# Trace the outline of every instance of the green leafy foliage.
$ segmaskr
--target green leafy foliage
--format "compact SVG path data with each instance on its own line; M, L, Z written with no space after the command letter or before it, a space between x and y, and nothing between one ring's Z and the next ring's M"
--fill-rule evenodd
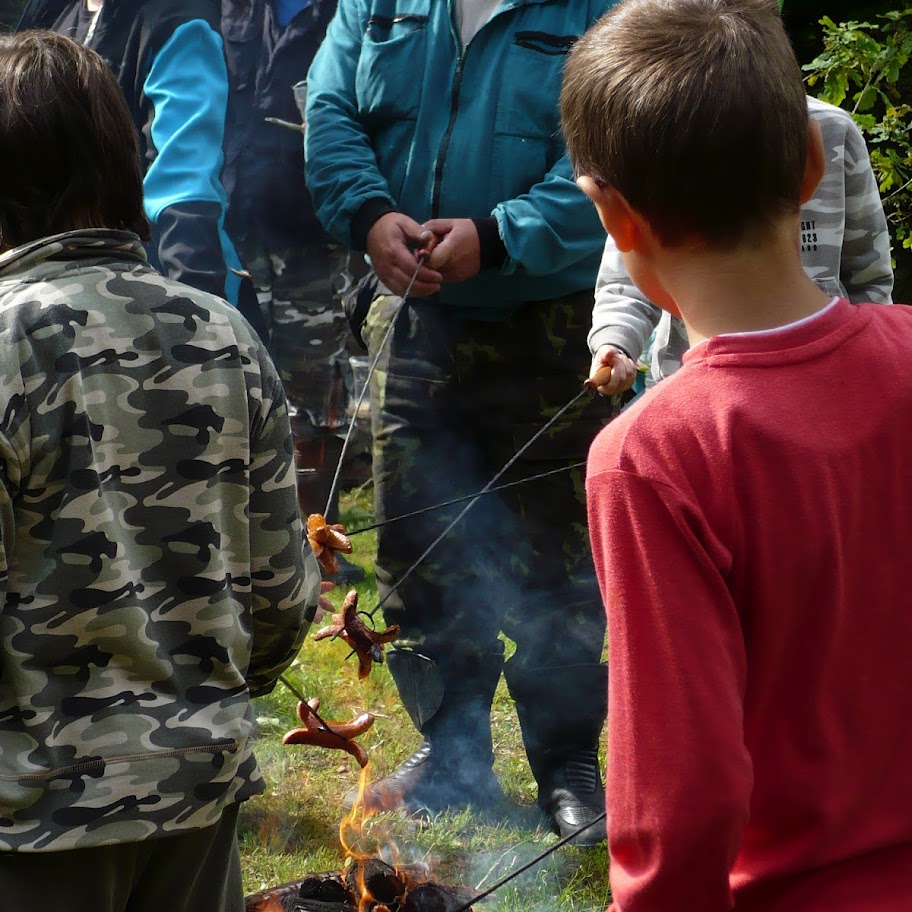
M908 101L908 87L912 81L912 9L888 12L876 17L876 21L850 21L837 23L825 15L820 21L823 31L824 48L821 54L802 68L808 72L807 82L810 87L818 86L819 98L850 111L865 137L883 200L894 243L912 250L912 107Z

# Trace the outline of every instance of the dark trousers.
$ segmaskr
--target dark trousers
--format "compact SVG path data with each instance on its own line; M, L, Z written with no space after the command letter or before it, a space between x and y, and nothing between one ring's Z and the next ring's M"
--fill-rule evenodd
M0 907L6 912L28 912L57 909L73 912L243 912L244 902L236 828L239 805L233 805L225 811L219 823L209 828L142 842L57 852L29 853L0 852Z
M382 354L371 388L377 521L482 489L529 438L580 390L589 358L585 337L591 321L592 294L581 293L561 299L527 304L508 322L453 321L439 304L410 302L399 311L400 298L385 295L374 300L364 332L374 356L392 318L397 322ZM432 659L452 651L490 652L500 630L516 643L515 667L540 668L600 662L606 624L588 543L583 469L574 469L482 498L384 605L385 619L402 627L402 640L415 642ZM585 397L505 474L501 482L513 481L585 460L590 442L611 415L607 400ZM382 598L464 504L384 527L378 535L377 578Z
M331 434L344 437L349 421L347 409L351 379L350 356L361 353L352 338L339 298L351 284L348 252L336 246L322 245L291 246L280 248L268 247L262 238L254 233L237 238L238 252L251 275L269 332L270 352L280 374L293 419L293 427L309 438Z

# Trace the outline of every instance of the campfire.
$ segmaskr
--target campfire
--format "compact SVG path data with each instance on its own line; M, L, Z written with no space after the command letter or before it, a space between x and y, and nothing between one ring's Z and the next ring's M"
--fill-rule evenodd
M426 864L388 863L381 858L381 846L378 840L367 833L366 821L373 814L365 806L363 797L368 778L369 766L361 770L358 798L340 826L340 839L346 854L346 865L342 871L306 874L302 879L250 895L246 899L245 912L454 912L465 909L477 894L468 888L437 883L433 880L431 868ZM398 854L394 843L389 842L382 846L385 853Z
M429 870L423 865L389 865L377 857L352 863L344 872L316 873L307 875L303 879L254 894L246 898L245 912L357 912L362 909L371 912L454 912L472 899L470 892L462 888L438 884L428 880Z

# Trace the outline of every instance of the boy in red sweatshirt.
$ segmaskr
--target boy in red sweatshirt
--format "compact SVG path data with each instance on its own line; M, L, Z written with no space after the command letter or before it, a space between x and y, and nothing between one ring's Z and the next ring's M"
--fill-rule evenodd
M912 310L829 298L804 274L799 256L799 206L812 195L824 165L819 133L809 116L799 68L771 0L628 0L612 10L577 45L567 65L562 101L565 138L580 179L643 293L685 321L693 345L679 373L655 388L600 434L590 453L588 483L591 537L608 616L610 641L608 823L615 908L619 912L762 910L781 912L912 911L912 596L907 578L912 542Z

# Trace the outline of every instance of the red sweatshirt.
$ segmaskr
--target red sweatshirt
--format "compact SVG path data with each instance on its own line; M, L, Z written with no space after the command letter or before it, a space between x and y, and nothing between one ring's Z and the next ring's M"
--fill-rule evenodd
M808 321L777 332L718 337L690 351L680 372L653 390L599 435L590 452L588 486L592 543L609 620L610 652L608 807L613 894L618 912L749 912L906 912L912 900L912 308L839 303Z

